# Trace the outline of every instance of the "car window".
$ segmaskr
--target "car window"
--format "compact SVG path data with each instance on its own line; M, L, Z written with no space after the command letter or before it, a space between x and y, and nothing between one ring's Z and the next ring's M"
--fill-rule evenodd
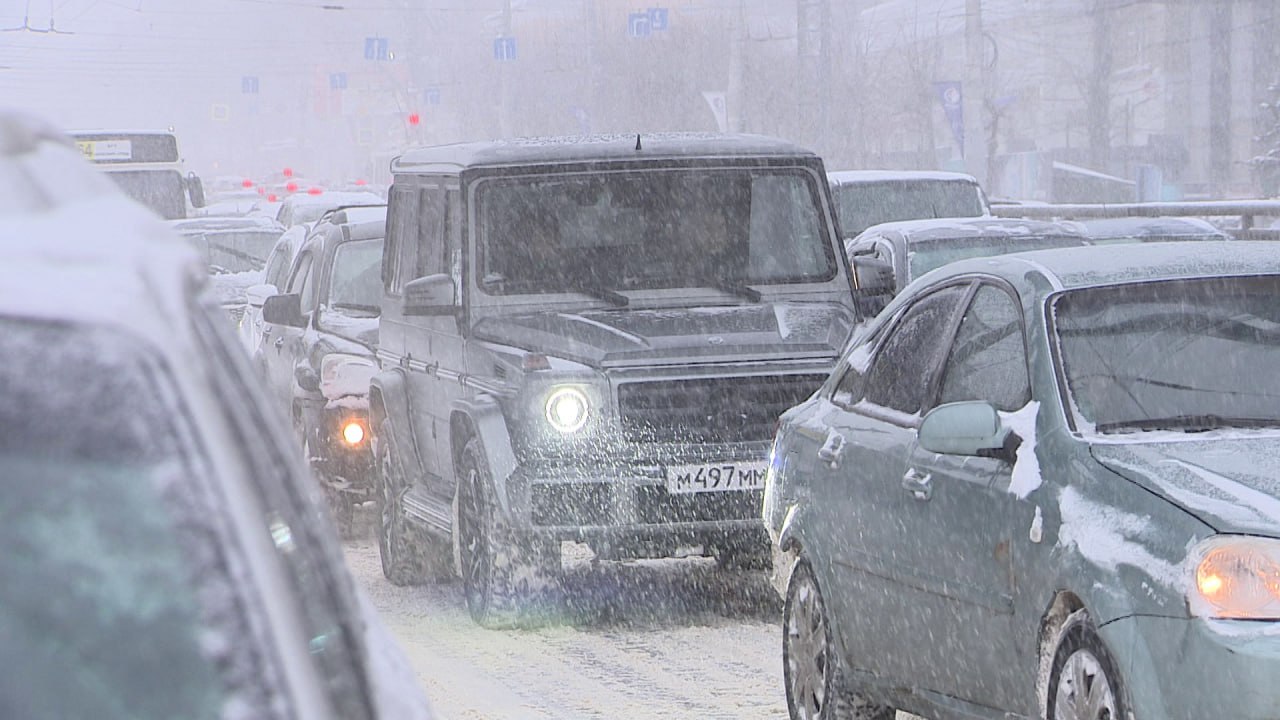
M309 636L308 647L293 649L312 659L325 681L330 698L342 718L364 718L369 716L368 693L363 674L364 662L358 643L355 601L349 578L341 571L343 560L316 485L304 471L290 440L280 432L281 420L255 402L239 400L238 390L253 385L250 369L227 325L217 321L206 311L196 310L196 331L209 356L214 358L212 381L219 396L227 401L222 407L255 480L266 514L265 521L294 586L301 609L301 621Z
M381 238L343 242L335 249L331 266L328 299L328 307L361 310L376 310L380 304L382 286L379 281L383 243Z
M1031 399L1021 312L1013 297L1003 290L985 283L979 288L961 321L944 370L939 403L973 400L988 401L1000 410L1013 411L1024 405Z
M946 349L955 316L968 286L953 285L928 294L913 303L890 332L874 358L866 379L865 399L871 403L909 414L920 412L933 370Z
M393 187L388 203L388 228L382 270L382 278L385 292L399 295L405 282L416 278L405 276L413 266L416 249L413 237L417 225L418 211L417 197L418 187Z
M240 716L273 717L267 695L272 671L249 636L249 625L226 556L203 455L190 437L186 411L173 395L171 376L135 338L78 325L0 318L0 396L0 468L0 621L0 717L81 717L156 720L181 717L213 720L226 717L234 706Z
M277 245L273 250L265 268L263 281L280 289L283 284L288 267L289 254L285 246Z
M416 254L415 277L423 277L434 274L447 273L449 269L446 253L445 193L443 188L428 187L422 190L420 195L419 232Z

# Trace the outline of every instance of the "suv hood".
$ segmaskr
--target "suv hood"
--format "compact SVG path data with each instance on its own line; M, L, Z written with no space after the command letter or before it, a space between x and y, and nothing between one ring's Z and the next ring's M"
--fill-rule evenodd
M1260 433L1249 437L1225 437L1193 441L1174 441L1092 446L1091 453L1101 464L1183 508L1220 532L1277 536L1280 525L1280 435Z
M737 306L710 306L689 308L593 310L578 312L543 312L482 319L474 328L476 338L515 346L599 368L625 366L728 361L823 358L828 360L838 353L852 328L852 311L837 304L777 302Z

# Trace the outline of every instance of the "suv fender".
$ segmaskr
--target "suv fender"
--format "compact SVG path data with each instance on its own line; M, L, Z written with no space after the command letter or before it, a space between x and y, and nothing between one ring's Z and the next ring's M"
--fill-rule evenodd
M414 478L422 477L421 463L416 441L412 429L406 382L403 371L396 369L379 372L371 379L369 428L376 433L381 426L382 420L386 419L395 436L396 446L402 454L407 451L412 454L412 458L400 457L401 461Z
M498 403L490 396L482 395L473 399L460 399L454 401L451 408L450 437L455 461L470 437L477 437L489 467L490 473L495 487L491 488L503 515L509 517L511 512L506 482L516 469L517 464L506 422Z

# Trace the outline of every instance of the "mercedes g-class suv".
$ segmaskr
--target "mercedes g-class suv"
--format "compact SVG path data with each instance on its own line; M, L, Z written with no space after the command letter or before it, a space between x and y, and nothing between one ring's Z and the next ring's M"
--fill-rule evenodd
M394 160L383 270L384 293L377 355L381 369L371 382L370 421L374 432L380 548L384 574L396 585L461 575L470 614L489 627L539 621L558 611L561 540L584 542L602 559L661 557L698 548L728 565L768 567L771 550L759 515L769 446L779 414L820 387L855 322L852 286L833 218L823 165L817 155L781 141L754 136L646 135L478 143L415 149Z

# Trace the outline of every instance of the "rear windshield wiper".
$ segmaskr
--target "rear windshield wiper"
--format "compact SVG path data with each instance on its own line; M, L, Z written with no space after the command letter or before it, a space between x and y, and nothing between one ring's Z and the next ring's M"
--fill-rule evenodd
M1280 418L1238 417L1227 417L1211 414L1190 414L1161 418L1136 419L1128 421L1104 423L1096 425L1097 432L1108 433L1126 430L1148 431L1159 430L1169 430L1193 433L1229 428L1259 428L1280 427Z

